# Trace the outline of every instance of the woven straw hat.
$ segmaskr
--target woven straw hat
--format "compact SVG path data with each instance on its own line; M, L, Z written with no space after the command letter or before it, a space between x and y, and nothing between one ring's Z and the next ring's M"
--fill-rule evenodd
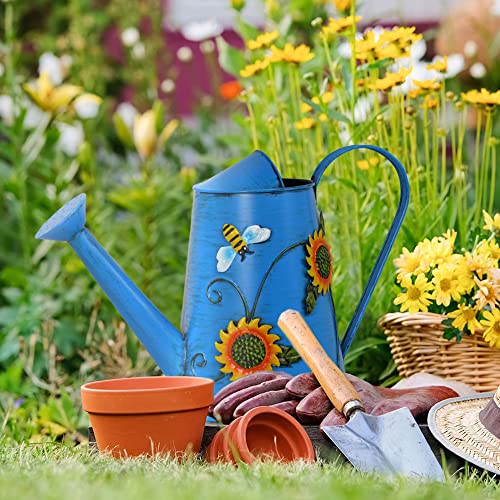
M436 439L454 453L469 462L493 473L500 475L500 386L495 393L491 393L465 397L448 399L437 404L430 410L428 417L429 428Z

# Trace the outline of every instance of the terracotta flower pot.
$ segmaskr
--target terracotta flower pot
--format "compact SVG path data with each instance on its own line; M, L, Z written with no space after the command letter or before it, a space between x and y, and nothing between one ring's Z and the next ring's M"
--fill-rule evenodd
M114 457L135 456L144 454L153 455L157 453L179 455L185 452L199 452L209 405L213 402L213 381L205 378L180 376L174 377L157 376L106 380L89 383L81 386L82 405L84 410L88 412L99 450L111 452Z
M243 416L237 419L217 433L209 447L206 454L207 461L214 463L218 461L231 462L235 463L239 460L248 464L252 463L260 456L286 462L302 459L308 461L314 461L315 456L312 443L304 428L292 417L284 411L270 407L262 406L251 410Z

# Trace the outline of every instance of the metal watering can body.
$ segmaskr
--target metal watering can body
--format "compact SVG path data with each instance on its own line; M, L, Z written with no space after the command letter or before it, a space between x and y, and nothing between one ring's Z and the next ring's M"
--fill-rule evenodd
M234 379L261 370L282 370L294 374L307 371L307 367L277 327L278 316L287 308L300 310L328 354L342 369L344 355L349 347L388 255L407 209L409 194L408 181L403 168L393 156L376 146L346 146L330 154L319 164L310 180L282 179L270 159L258 151L212 178L194 187L194 202L180 333L139 290L85 228L85 195L81 195L66 204L44 224L37 234L37 238L68 241L166 375L196 375L214 379L216 391ZM334 305L330 291L332 272L331 254L316 201L316 188L325 169L342 153L365 147L381 154L397 169L401 188L401 198L397 213L351 322L341 344L338 337Z

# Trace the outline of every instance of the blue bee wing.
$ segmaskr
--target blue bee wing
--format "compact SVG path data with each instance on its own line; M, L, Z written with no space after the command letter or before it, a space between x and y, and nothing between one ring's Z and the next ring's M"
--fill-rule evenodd
M246 228L242 235L243 240L248 244L252 244L265 242L270 238L271 234L271 230L267 228L264 228L258 225L253 225Z
M218 262L217 265L217 272L225 272L231 265L234 259L237 254L231 246L225 246L218 249L216 257Z

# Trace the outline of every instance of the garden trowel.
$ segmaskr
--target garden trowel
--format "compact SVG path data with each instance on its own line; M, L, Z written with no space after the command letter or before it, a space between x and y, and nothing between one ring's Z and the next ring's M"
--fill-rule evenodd
M444 474L437 460L408 408L402 408L380 416L366 414L359 395L341 370L336 366L323 349L298 311L288 310L280 315L278 324L302 358L312 371L336 409L344 415L348 421L344 426L326 426L321 429L353 465L360 470L371 473L403 475L444 481Z

